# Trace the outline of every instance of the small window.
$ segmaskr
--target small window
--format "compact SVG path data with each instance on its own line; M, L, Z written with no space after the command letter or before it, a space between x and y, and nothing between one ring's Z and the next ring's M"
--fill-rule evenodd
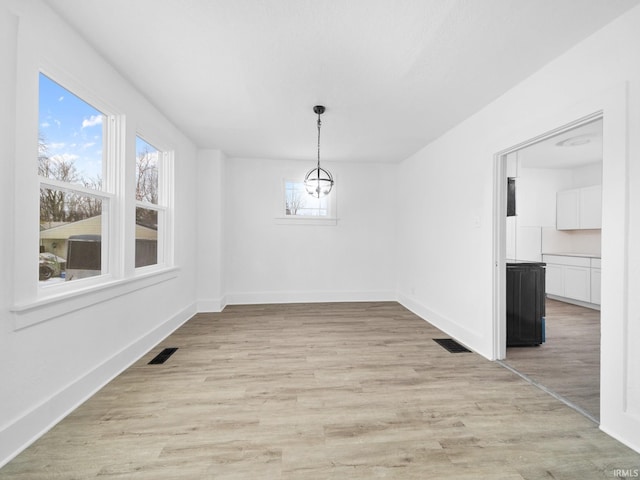
M135 268L161 264L163 260L163 252L158 243L166 233L164 227L165 223L167 200L167 194L162 187L163 166L166 162L167 154L138 136L136 140L136 216L135 239Z
M281 225L303 225L326 226L333 226L337 225L337 213L336 190L334 186L330 194L319 199L308 194L304 186L304 182L297 180L284 179L282 183L282 189L280 198L278 202L278 212L275 219L275 223Z
M303 182L286 181L285 182L285 216L300 216L323 217L329 216L329 203L330 197L315 198L307 193Z
M101 239L106 237L108 226L102 215L109 201L109 195L105 193L102 179L104 169L103 146L105 115L43 74L39 75L39 109L38 174L40 186L40 215L39 281L41 286L99 275L106 272L102 254ZM91 236L91 248L84 248L77 242L84 242ZM71 270L71 255L75 255L75 268Z

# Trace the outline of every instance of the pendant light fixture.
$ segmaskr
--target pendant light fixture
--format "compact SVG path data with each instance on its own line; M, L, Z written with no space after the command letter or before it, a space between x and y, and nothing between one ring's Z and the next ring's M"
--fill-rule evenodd
M305 177L304 183L306 191L315 198L320 198L329 194L333 186L334 182L333 178L330 172L320 167L320 145L321 115L325 110L325 106L318 105L313 107L313 111L318 115L317 124L318 133L317 156L317 166L310 170Z

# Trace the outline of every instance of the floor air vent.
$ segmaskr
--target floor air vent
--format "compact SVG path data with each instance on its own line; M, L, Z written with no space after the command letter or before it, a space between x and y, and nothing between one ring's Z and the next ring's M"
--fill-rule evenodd
M165 348L165 349L161 351L158 355L151 360L148 364L162 364L166 362L171 355L176 352L178 348Z
M460 344L455 341L455 340L446 338L448 339L432 339L436 342L451 353L455 353L470 352L467 348Z

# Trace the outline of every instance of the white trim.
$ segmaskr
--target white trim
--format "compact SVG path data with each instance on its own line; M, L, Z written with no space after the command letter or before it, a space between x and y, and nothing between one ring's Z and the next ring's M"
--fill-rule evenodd
M565 297L558 296L550 294L546 294L547 298L571 304L576 305L595 310L601 310L600 305L569 298Z
M223 311L227 304L226 301L226 296L221 297L216 299L202 299L198 300L197 305L197 311L200 313L218 313Z
M507 176L506 159L507 155L503 153L494 155L494 177L493 200L494 209L493 222L493 292L492 313L493 317L492 328L493 342L491 360L501 360L506 358L506 226L507 192L506 182Z
M397 301L396 291L280 291L270 292L266 291L264 292L255 292L227 293L224 298L226 299L226 305L276 304L279 303L313 303L336 302L362 302Z
M197 313L195 305L191 304L170 317L162 324L134 341L76 380L62 388L18 419L7 425L3 426L0 432L0 467L7 463L107 384L141 358Z
M114 198L114 195L103 190L98 190L82 186L82 185L58 180L45 177L39 175L40 182L40 186L49 189L62 191L68 193L78 193L88 196L98 197L105 200L109 200Z
M472 348L468 345L482 345L482 337L474 332L464 327L452 320L434 311L412 298L403 294L397 294L398 302L413 313L461 343L477 353L488 359L487 355Z
M493 214L493 298L492 309L493 313L492 330L492 360L501 360L506 358L506 228L506 159L507 155L562 133L604 117L601 108L583 116L576 115L575 120L567 122L561 126L535 136L498 152L494 156ZM557 122L550 120L545 124L557 124Z
M14 305L11 309L14 321L14 330L19 330L60 316L65 314L97 304L128 293L167 281L177 277L180 269L173 267L125 279L114 280L107 276L100 277L106 280L98 284L88 285L81 280L75 281L82 287L63 294L42 298L32 302Z
M297 216L293 216L283 217L279 217L275 218L275 223L278 225L296 225L319 226L336 226L338 222L338 218L323 217L305 216Z

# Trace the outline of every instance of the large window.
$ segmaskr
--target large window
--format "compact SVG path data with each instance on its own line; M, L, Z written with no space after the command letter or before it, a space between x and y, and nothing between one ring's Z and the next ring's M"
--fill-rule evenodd
M39 238L39 286L45 287L108 274L113 278L130 276L139 267L168 266L169 220L168 208L171 189L172 155L170 151L158 147L139 136L135 137L135 158L125 158L123 145L134 138L126 139L124 124L117 115L108 115L43 74L39 76L38 180L40 189ZM124 235L132 230L124 227L123 223L129 208L135 208L135 248L133 264L124 265L126 246L134 243ZM132 171L124 166L127 161L135 162L135 178L124 179L121 172ZM130 183L135 183L135 198L126 198ZM44 294L57 291L57 286Z
M39 283L43 286L99 275L107 272L103 246L109 227L106 214L113 196L106 190L103 180L105 171L105 139L106 115L43 74L39 76L39 108L38 169L40 188L40 200Z

